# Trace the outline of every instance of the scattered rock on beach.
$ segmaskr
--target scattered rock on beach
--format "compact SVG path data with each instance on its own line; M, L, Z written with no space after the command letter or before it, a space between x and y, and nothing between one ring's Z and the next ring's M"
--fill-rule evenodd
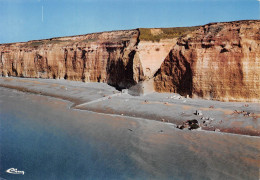
M203 117L205 116L201 117L201 120L206 120L213 121L215 119L211 117Z
M252 114L249 112L244 112L243 115L246 116L250 116Z
M255 113L248 112L243 110L243 111L234 110L233 114L243 114L245 116L253 116L254 114Z
M178 125L177 128L184 130L185 129L192 130L200 128L199 122L195 119L191 120L189 120L185 121L182 125Z

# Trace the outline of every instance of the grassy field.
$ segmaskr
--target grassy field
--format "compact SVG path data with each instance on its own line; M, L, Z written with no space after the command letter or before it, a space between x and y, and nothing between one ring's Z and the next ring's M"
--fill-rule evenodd
M32 41L25 44L25 46L36 47L44 45L55 44L66 43L70 43L74 41L70 40L64 40L54 39L52 40L46 40Z
M155 41L159 42L162 39L170 39L183 36L190 32L191 32L199 28L198 26L193 26L195 27L185 27L165 28L139 28L140 34L140 40L147 41ZM25 44L24 46L37 47L44 45L53 44L67 43L71 43L74 41L70 40L64 40L56 39L52 39L50 40L46 40L32 41ZM89 43L93 42L97 40L96 38L84 39L78 42ZM128 37L125 38L128 39Z
M195 30L198 29L198 26L193 26L195 27L184 27L166 28L157 28L154 30L159 30L159 33L153 34L152 31L154 29L148 28L139 28L140 34L140 40L149 41L159 41L162 39L169 39L183 36L187 34L187 33Z

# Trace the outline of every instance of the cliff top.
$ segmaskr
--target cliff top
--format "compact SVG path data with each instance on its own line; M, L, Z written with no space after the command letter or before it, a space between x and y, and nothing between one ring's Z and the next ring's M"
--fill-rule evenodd
M139 31L140 33L139 39L145 41L159 41L162 39L170 39L178 37L180 37L201 27L215 25L235 24L248 23L260 22L260 20L242 20L238 21L222 22L217 22L209 23L205 25L194 26L188 27L179 27L159 28L141 28L126 30L120 30L108 31L92 33L72 36L56 37L46 39L34 40L24 42L4 43L0 45L3 45L7 46L15 44L22 44L20 45L31 43L29 44L33 46L36 45L40 45L43 43L57 44L61 42L75 40L80 37L85 38L83 37L88 37L92 35L100 35L105 33L128 32L135 31ZM92 38L87 38L89 42L90 40L94 41L96 39Z
M183 36L184 35L199 28L201 26L193 26L191 27L182 27L164 28L140 28L139 27L140 35L139 39L145 41L159 41L162 39L170 39Z

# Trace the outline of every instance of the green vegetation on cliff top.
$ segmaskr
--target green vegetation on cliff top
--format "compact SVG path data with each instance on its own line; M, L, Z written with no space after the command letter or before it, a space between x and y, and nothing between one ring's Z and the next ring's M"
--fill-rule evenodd
M171 39L183 36L199 28L199 26L196 26L192 27L185 27L165 28L139 28L140 35L139 39L145 41L154 41L158 42L162 39ZM53 38L49 39L39 40L34 41L30 41L24 44L23 46L37 47L43 45L56 44L65 43L63 42L70 43L74 41L70 40L62 40L58 38ZM87 43L95 41L97 39L93 38L95 39L84 39L78 42L82 42Z
M186 35L186 34L195 30L199 28L198 26L193 26L195 27L184 27L166 28L139 28L140 34L140 40L149 41L159 41L162 39L170 39L180 37Z

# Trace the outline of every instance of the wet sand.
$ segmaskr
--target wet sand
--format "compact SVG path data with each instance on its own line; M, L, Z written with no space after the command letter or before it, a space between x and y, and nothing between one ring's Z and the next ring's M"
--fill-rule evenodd
M176 179L180 180L185 179L216 179L243 180L247 179L258 180L260 164L260 138L247 136L205 131L184 131L175 128L173 124L139 118L135 118L118 115L109 115L86 111L70 109L70 102L48 97L26 93L0 87L0 132L1 156L0 177L7 179ZM4 173L10 166L25 171L25 176Z
M132 96L126 93L122 93L114 88L104 83L86 83L62 80L44 79L5 77L0 77L0 86L16 89L22 91L45 95L71 101L73 103L71 108L91 111L108 114L114 114L131 117L138 117L146 119L161 121L167 123L172 123L176 125L181 125L184 121L195 119L199 121L199 123L203 130L216 131L253 136L260 136L260 103L230 102L223 102L207 100L185 98L173 93L153 93L142 96ZM199 116L195 115L196 110L201 110L203 115ZM249 117L245 113L250 113Z

